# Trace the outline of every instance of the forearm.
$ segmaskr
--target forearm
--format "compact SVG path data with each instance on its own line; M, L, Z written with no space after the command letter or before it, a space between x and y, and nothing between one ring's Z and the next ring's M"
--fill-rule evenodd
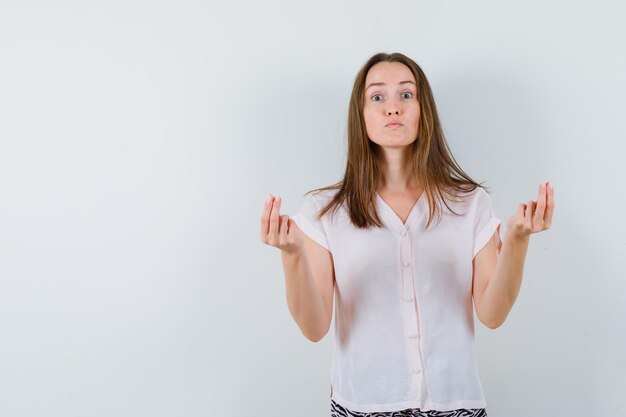
M288 307L291 314L304 336L310 340L316 342L320 340L327 332L325 307L322 295L313 278L306 256L304 252L292 254L281 251L281 255L285 278L286 292Z
M485 322L490 324L491 329L499 326L504 322L510 311L516 299L520 289L522 280L524 264L530 237L524 238L513 237L506 235L502 242L502 248L498 257L494 274L488 284L482 297L484 317Z

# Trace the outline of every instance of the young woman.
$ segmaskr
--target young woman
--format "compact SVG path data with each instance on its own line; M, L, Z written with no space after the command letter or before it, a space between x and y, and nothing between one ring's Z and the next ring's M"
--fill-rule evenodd
M540 184L538 200L519 205L516 213L508 219L506 234L500 241L500 221L495 215L488 193L458 167L445 141L429 83L420 67L406 55L378 53L370 58L356 76L349 107L347 164L343 180L334 185L310 191L299 212L292 218L280 214L281 199L268 196L261 220L261 241L281 249L289 311L305 337L316 343L329 332L335 296L335 341L331 377L331 416L486 416L486 404L476 362L473 306L480 321L492 330L503 324L518 294L530 235L550 228L554 207L554 190L548 182Z

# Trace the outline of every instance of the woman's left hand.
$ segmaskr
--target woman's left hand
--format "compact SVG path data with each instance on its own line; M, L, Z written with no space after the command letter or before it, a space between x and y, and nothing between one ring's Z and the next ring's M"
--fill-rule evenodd
M530 234L540 232L549 229L552 222L554 207L554 189L548 182L540 184L537 201L530 200L527 204L520 204L515 215L509 218L507 224L507 229L516 237L520 239L528 239Z

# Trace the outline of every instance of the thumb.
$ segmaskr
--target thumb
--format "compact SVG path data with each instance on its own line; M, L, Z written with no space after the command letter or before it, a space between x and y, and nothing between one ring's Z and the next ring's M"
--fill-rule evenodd
M300 231L300 230L296 222L290 217L288 219L288 234L297 233Z

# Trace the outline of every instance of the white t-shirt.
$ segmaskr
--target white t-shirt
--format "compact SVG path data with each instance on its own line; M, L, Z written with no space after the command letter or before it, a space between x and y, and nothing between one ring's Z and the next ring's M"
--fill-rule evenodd
M331 398L344 407L357 412L384 412L415 408L446 411L463 408L485 408L486 404L477 366L474 338L474 322L472 298L472 259L499 229L500 221L495 215L488 193L480 187L468 194L464 203L447 202L449 206L461 216L456 216L442 203L443 214L439 225L436 215L427 231L428 204L425 192L421 195L404 224L387 203L376 192L376 208L385 228L357 229L350 221L345 202L333 216L332 209L319 221L316 214L336 192L326 190L307 195L299 212L292 218L303 232L332 253L335 275L334 347L331 374Z

